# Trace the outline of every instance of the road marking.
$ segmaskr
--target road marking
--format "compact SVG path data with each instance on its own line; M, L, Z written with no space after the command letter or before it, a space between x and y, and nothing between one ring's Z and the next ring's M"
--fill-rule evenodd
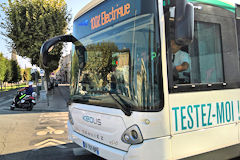
M53 146L55 146L62 149L66 148L68 148L62 145L67 143L58 140L52 139L48 139L46 140L45 140L34 145L34 146L38 148L34 149L34 151L42 148Z
M57 113L47 113L49 114L44 113L39 116L42 118L54 118L52 117L56 118L60 118L67 117L68 116L68 112L59 112Z
M64 117L64 118L59 119L61 118L47 118L41 119L43 118L39 119L40 124L41 123L51 122L49 121L51 121L65 123L63 122L68 120L68 117Z
M39 136L47 135L48 133L51 134L55 134L60 135L58 134L62 134L65 132L62 130L57 130L53 128L48 126L48 127L45 128L47 129L40 131L39 131L35 134Z
M50 120L48 119L52 120L54 119L55 120L64 120L68 119L68 118L67 114L66 116L58 117L52 117L54 116L50 117L42 117L38 120Z

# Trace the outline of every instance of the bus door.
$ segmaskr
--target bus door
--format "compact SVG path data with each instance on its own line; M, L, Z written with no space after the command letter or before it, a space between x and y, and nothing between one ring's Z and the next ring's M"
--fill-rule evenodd
M235 5L237 6L236 13L237 11L236 16L236 29L237 33L238 47L238 55L240 55L240 5ZM238 119L239 133L239 143L240 141L240 105L238 105Z
M238 52L236 30L235 17L234 13L223 8L202 4L194 3L195 9L195 22L194 41L188 46L176 46L174 39L174 17L169 16L165 16L166 21L168 56L169 97L171 122L172 148L173 158L181 158L186 156L190 156L189 153L193 154L197 154L211 150L224 147L238 143L239 131L237 123L239 120L238 110L240 98L239 82L240 72L239 56Z

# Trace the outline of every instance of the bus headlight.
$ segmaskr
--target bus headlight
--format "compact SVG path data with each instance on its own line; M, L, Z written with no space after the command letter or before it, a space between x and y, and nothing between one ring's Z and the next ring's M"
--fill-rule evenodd
M121 139L124 143L131 144L139 144L143 142L143 138L140 130L138 126L136 125L134 125L132 126L127 129L126 130L122 135Z
M69 110L68 114L69 120L72 125L74 125L74 122L71 114Z

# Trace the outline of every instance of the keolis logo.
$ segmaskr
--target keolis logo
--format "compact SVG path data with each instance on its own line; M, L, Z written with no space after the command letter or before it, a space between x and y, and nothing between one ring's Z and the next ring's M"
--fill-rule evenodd
M97 125L101 125L101 119L96 118L96 119L92 117L88 116L83 116L83 118L82 116L83 120L89 123L96 124Z

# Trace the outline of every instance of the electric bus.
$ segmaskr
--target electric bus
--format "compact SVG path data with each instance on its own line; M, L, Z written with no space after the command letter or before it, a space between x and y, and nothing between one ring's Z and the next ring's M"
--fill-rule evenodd
M71 75L69 110L68 133L70 140L89 151L105 159L114 160L154 160L192 158L199 156L205 157L212 156L216 159L227 159L239 156L240 130L240 12L239 4L224 0L98 0L93 0L76 14L73 24L73 34L54 37L44 43L41 49L42 66L46 68L51 60L47 58L51 47L59 42L72 42Z

